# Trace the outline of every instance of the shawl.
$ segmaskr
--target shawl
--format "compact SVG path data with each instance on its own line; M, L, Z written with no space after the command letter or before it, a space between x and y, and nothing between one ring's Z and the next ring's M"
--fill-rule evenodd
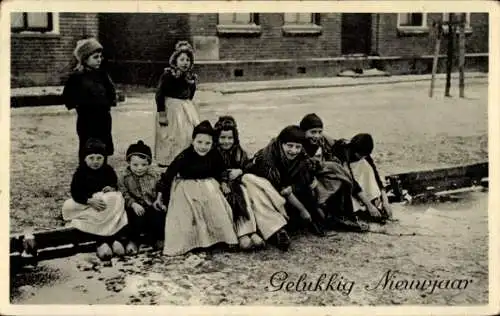
M280 143L277 139L273 139L266 147L258 151L254 158L252 168L252 173L267 179L279 191L291 185L294 188L306 185L308 186L313 182L311 161L307 156L305 152L301 152L295 159L291 160L287 159Z

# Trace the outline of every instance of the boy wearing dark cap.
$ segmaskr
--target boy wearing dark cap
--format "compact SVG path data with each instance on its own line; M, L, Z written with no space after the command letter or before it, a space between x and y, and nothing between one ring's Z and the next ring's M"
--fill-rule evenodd
M126 246L126 253L132 255L137 253L139 244L138 241L140 234L147 232L155 249L163 249L162 245L164 232L165 212L154 203L157 195L156 185L159 179L159 175L151 169L152 155L151 149L141 139L138 142L129 146L126 153L126 159L128 166L121 175L119 181L119 189L122 193L125 199L125 206L129 222L128 237L128 242Z

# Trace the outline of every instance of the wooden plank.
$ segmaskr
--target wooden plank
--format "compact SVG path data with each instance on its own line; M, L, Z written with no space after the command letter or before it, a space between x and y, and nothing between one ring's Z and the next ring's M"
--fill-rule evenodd
M484 162L471 165L431 170L398 174L387 177L390 183L390 187L393 193L396 197L400 197L403 190L407 190L410 195L416 195L428 191L428 187L433 187L432 191L443 190L448 190L480 184L482 179L488 177L488 163Z

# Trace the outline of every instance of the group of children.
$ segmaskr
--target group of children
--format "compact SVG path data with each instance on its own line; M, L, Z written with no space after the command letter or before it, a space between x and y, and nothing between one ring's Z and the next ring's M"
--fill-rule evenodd
M67 108L77 110L77 132L80 140L79 153L80 164L75 173L71 185L71 198L63 205L63 217L79 230L96 236L98 243L97 255L103 260L109 260L112 256L137 253L143 233L155 249L162 250L165 255L175 256L220 244L233 245L245 250L261 248L270 243L285 251L290 247L289 234L304 229L322 237L330 229L364 232L368 230L367 221L385 222L393 217L382 183L370 154L373 149L373 138L367 134L358 134L349 141L341 140L334 141L325 136L321 119L314 113L306 115L298 125L287 126L267 145L250 158L240 144L237 123L232 116L221 116L213 127L208 120L200 121L198 110L192 100L195 94L197 77L192 71L194 55L191 45L184 41L178 43L160 79L156 95L157 111L154 156L149 146L140 141L129 146L126 153L127 168L117 175L106 159L113 154L110 108L116 104L114 85L108 75L101 69L102 47L94 38L78 41L75 54L79 64L68 80L64 92ZM153 161L165 170L160 176L153 167Z

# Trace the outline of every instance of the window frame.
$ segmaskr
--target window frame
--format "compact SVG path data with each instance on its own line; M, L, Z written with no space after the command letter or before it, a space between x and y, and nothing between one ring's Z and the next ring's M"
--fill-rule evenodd
M10 21L10 25L11 25L10 29L12 36L35 35L43 36L52 35L59 35L59 13L55 12L11 12L10 18L12 18L12 13L23 13L23 27L12 27L12 21ZM28 13L44 13L48 15L48 28L42 27L28 27Z
M286 22L285 17L285 13L282 14L283 20L282 30L284 35L318 35L322 34L323 29L321 25L321 13L316 13L310 12L311 18L311 22L307 23L302 23L296 22L294 23ZM300 14L304 12L289 12L291 13Z
M397 30L399 35L411 35L426 34L429 32L428 19L428 13L426 12L399 12L401 13L397 13ZM401 25L401 15L404 14L414 14L414 13L418 14L422 14L422 24L418 26L408 25Z
M217 25L216 27L218 35L259 35L261 32L261 27L259 21L259 13L243 12L233 12L225 13L227 12L217 13ZM227 24L220 24L220 14L238 14L241 13L250 14L250 19L249 23L235 23L233 15L233 23Z

